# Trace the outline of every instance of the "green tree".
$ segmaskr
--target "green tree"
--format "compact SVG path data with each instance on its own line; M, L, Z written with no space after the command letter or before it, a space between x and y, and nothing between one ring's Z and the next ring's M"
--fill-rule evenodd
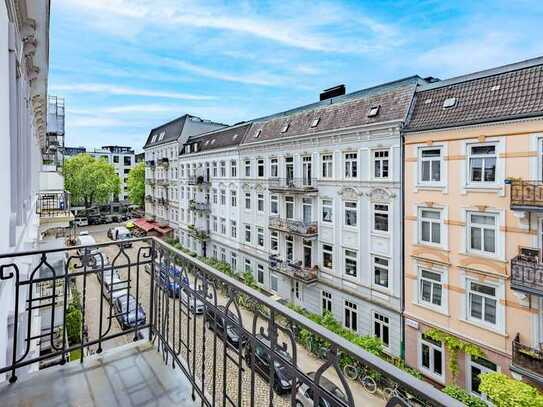
M90 207L94 204L104 204L109 202L112 195L118 195L120 188L120 180L113 166L104 159L97 159L87 154L82 153L66 160L64 165L65 187L68 192L70 192L72 202L79 204L83 204L86 208Z
M481 382L479 388L497 407L543 407L543 395L535 388L524 382L510 378L502 373L494 372L480 375Z
M130 202L141 207L143 206L145 193L145 170L144 163L140 162L129 172L127 186L128 184L128 194Z

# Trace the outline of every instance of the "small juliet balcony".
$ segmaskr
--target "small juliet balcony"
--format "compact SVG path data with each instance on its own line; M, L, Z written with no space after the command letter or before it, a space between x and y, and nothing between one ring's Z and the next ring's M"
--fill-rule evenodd
M316 221L307 223L300 220L282 218L278 216L270 216L269 221L269 228L283 232L299 236L306 238L315 238L318 234L318 224Z
M543 352L541 348L538 349L522 344L520 339L520 335L518 332L512 344L512 364L511 369L516 372L528 377L542 385L543 383Z
M190 175L188 178L188 184L191 185L207 185L209 182L209 177L205 175Z
M56 192L41 192L37 194L36 211L40 218L40 226L47 226L48 228L57 227L65 227L69 226L69 222L74 220L74 216L70 209L70 196L69 192L61 191Z
M510 206L512 210L533 211L543 211L543 181L533 181L514 178L506 181L511 187L511 191Z
M543 263L541 262L540 251L537 249L521 248L520 253L511 260L511 288L515 290L540 296L543 296Z
M169 166L169 159L166 157L164 157L157 160L157 166L162 166L160 167L168 168Z
M284 193L313 194L316 194L318 190L316 184L317 184L316 179L312 178L298 178L289 177L285 178L269 178L268 189L273 192Z
M169 184L169 182L167 178L161 178L156 180L156 184L160 186L168 186Z
M208 202L198 202L193 199L189 200L189 210L191 210L197 212L202 212L206 213L210 211L210 206Z
M191 224L192 225L188 225L188 229L189 235L190 235L196 239L202 241L206 241L209 237L209 232L207 229L203 229Z
M153 196L148 194L148 195L145 196L145 201L149 203L154 203L154 199Z
M308 285L312 284L317 283L318 279L318 266L306 267L302 265L301 261L297 262L293 262L281 259L276 255L270 255L269 258L270 267L274 270L284 275L291 277Z
M169 206L169 202L168 198L160 197L162 198L158 198L158 204L163 206L167 207Z
M147 160L146 162L145 160L145 165L150 168L153 169L155 168L155 160Z

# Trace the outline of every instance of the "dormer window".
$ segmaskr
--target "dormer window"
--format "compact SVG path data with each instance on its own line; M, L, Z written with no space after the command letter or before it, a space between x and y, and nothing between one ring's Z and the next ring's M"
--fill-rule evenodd
M215 143L215 139L212 139L211 141L211 145L213 145Z
M286 133L288 131L289 127L289 123L286 123L281 130L281 133Z
M191 151L190 145L186 145L186 153L190 153Z
M209 144L210 140L206 140L205 145L206 146Z
M236 140L238 138L238 134L234 134L233 136L233 140Z
M193 151L196 152L198 151L198 143L194 143L193 146Z
M156 141L157 137L157 134L155 134L152 136L151 143L157 142Z
M311 123L310 127L315 128L313 127L317 127L320 121L320 117L316 117L318 118L314 118Z
M378 114L380 109L380 105L376 105L378 106L372 106L369 110L367 116L370 117L376 117Z
M258 138L261 134L262 133L262 129L258 129L254 135L254 138Z
M165 132L164 131L160 133L159 136L158 141L162 141L165 135Z
M455 97L452 97L445 99L443 103L443 108L447 109L455 106L457 102Z

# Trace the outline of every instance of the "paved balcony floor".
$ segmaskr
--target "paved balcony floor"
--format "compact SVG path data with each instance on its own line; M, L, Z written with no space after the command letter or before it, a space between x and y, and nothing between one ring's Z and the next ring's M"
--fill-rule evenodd
M141 341L136 343L123 346L85 359L84 363L73 362L34 373L25 377L20 377L15 384L4 383L0 385L0 405L14 407L98 406L116 407L121 406L167 406L194 407L200 404L192 401L190 383L180 370L164 364L161 356L150 343Z

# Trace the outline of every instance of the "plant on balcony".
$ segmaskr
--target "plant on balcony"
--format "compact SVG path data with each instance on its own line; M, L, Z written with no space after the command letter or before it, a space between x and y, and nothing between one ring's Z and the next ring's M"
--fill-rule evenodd
M494 372L480 375L481 382L479 387L480 391L484 392L496 407L543 407L543 395L535 388L526 383L513 379L501 373Z
M461 352L473 357L484 357L485 355L481 348L475 344L464 341L458 338L438 329L433 328L423 333L427 336L436 341L442 342L448 350L448 366L454 382L459 371L458 360L458 353Z
M75 288L72 292L72 299L70 303L67 308L65 319L66 319L66 330L69 343L72 345L80 343L81 339L81 332L82 318L81 307L79 298L79 294Z
M480 398L469 393L465 390L455 385L449 385L442 389L444 393L456 399L461 402L465 405L469 407L488 407L488 404Z

